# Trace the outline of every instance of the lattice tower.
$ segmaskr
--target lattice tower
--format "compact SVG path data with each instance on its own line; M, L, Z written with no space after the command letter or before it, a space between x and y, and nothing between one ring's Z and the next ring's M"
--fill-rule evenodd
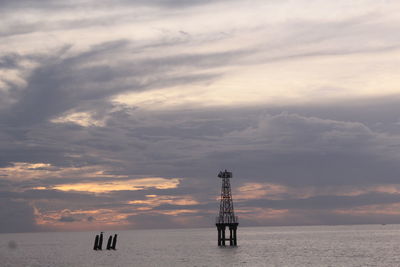
M221 195L219 217L218 215L216 223L223 224L227 224L238 223L238 220L234 213L234 209L232 196L230 182L230 178L232 178L232 173L225 170L224 172L219 172L218 177L222 179Z

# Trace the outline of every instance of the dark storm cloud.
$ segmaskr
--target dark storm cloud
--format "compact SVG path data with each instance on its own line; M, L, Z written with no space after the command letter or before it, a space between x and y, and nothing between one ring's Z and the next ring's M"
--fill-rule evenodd
M229 166L236 168L239 173L238 177L243 177L241 181L250 180L282 182L290 184L333 184L372 183L379 182L392 183L397 181L397 150L396 145L399 141L399 137L395 135L388 135L381 132L373 132L366 124L350 121L358 119L350 116L345 120L332 120L290 113L282 113L274 115L265 114L265 111L242 111L241 115L235 116L235 110L225 112L221 111L216 117L214 113L192 115L192 119L184 122L173 123L173 119L165 126L131 129L130 136L146 140L158 141L152 145L148 143L143 148L146 152L148 164L158 160L165 162L172 172L178 171L185 176L193 177L202 177L212 175L208 170L213 170ZM174 175L167 170L160 166L160 173L167 175ZM173 160L168 159L168 153L175 156ZM196 121L194 116L202 117L202 121ZM309 113L311 109L305 108L302 112ZM157 150L159 146L165 149L161 152ZM204 116L210 116L208 121ZM187 151L188 146L193 149ZM172 141L174 146L169 147ZM160 125L165 124L159 120ZM145 168L146 164L140 167Z
M126 200L146 200L145 192L135 191L126 192L122 197L117 193L110 192L108 193L96 194L84 192L76 192L72 191L66 192L58 190L26 190L21 192L5 191L0 191L0 197L1 201L5 206L0 208L0 216L5 216L9 214L10 218L9 220L16 220L18 209L26 206L27 207L20 212L26 211L33 208L25 203L28 201L45 214L49 212L58 213L63 212L59 220L61 222L72 222L84 220L85 213L83 211L81 216L73 216L69 214L69 210L82 210L82 203L85 203L83 210L93 210L104 209L121 210L125 209L127 213L131 213L135 211L136 206L132 205L126 204ZM6 203L11 203L9 212L5 208L9 205ZM17 205L15 212L11 212L15 205ZM32 226L36 225L34 220L30 222ZM87 219L90 223L94 219ZM8 232L9 227L3 231ZM30 231L34 228L26 230ZM19 203L19 205L13 203Z
M85 209L97 209L106 207L109 208L114 208L123 207L123 201L110 198L107 194L97 195L85 192L67 192L56 190L26 190L21 192L5 191L0 191L0 199L7 201L30 201L30 203L34 203L35 207L47 212L51 211L56 212L69 209L73 210L75 209L79 210L82 209L82 203L85 203Z
M290 154L269 153L266 151L253 151L244 152L242 151L232 151L228 153L218 153L210 159L227 158L228 155L235 155L234 157L221 161L222 165L234 166L237 171L238 177L241 177L241 182L248 180L252 181L282 183L288 185L339 185L343 184L347 185L362 184L386 183L390 184L399 182L396 173L400 170L395 160L382 161L379 156L375 156L371 155L367 156L357 153L348 154L336 153L332 153L325 155L310 153L296 153ZM239 160L246 157L245 162ZM256 167L261 163L263 167Z
M79 220L71 216L61 216L59 220L57 221L64 222L69 222L67 223L74 222L79 221Z
M369 193L367 194L363 194L356 196L347 196L329 195L298 199L271 200L265 199L242 201L239 202L235 205L240 208L247 207L266 207L274 209L290 209L313 210L319 210L348 209L370 205L391 204L400 202L400 194L376 193Z
M199 177L210 188L214 188L215 178L203 178L215 176L215 170L234 166L239 182L251 181L284 183L290 185L299 185L312 184L325 185L330 184L393 183L397 182L397 170L396 143L399 137L382 135L382 132L374 132L365 125L376 123L348 122L357 118L353 114L357 115L360 109L366 109L373 101L367 100L364 107L360 102L355 110L348 106L333 113L336 117L340 117L342 121L328 119L330 107L286 107L304 115L285 113L270 115L264 110L221 110L187 113L177 121L175 113L153 115L149 126L143 127L144 121L133 121L129 113L112 114L111 120L113 129L104 132L104 127L89 129L91 137L82 136L77 146L96 149L96 144L100 144L98 149L107 151L107 157L114 160L122 158L137 159L137 164L133 161L123 167L124 171L113 170L112 174L151 174L166 177ZM69 181L67 179L58 181L49 179L37 184L58 184ZM324 119L312 117L313 114L325 114ZM386 113L386 101L382 101L382 112ZM76 178L71 183L89 180ZM268 112L275 113L282 109L277 108ZM63 129L72 134L77 130ZM396 121L387 121L385 125L390 125ZM66 137L65 144L72 142ZM348 113L340 115L346 108ZM89 131L80 127L79 131ZM116 150L112 147L126 148ZM28 157L24 161L31 162ZM141 153L135 152L139 148ZM377 112L374 117L379 117Z
M163 57L153 59L141 60L135 62L117 61L118 65L102 64L104 63L92 64L103 59L111 60L114 54L118 57L122 50L129 53L133 49L128 47L129 41L121 40L96 46L84 53L64 59L59 58L69 49L62 50L58 56L43 60L40 67L34 70L28 79L28 86L18 95L18 102L8 112L7 124L27 125L39 123L56 116L70 109L90 104L102 104L95 101L103 101L116 94L129 91L140 91L176 85L180 85L211 81L218 77L221 73L192 74L170 75L172 69L185 67L191 69L220 66L229 62L235 57L246 52L239 51L205 54L192 54ZM123 84L122 79L132 79L128 84ZM92 62L91 66L85 67L85 62Z
M264 207L269 209L286 210L323 210L348 209L372 205L379 205L400 203L400 194L380 193L368 193L354 196L332 195L324 195L305 198L295 198L292 196L286 196L285 199L275 200L264 198L248 200L235 200L235 207L242 211L250 210L253 208ZM204 202L201 204L187 205L163 204L153 208L153 210L162 211L173 211L185 209L194 210L217 210L218 202L208 200L210 202Z
M397 153L399 140L399 136L390 136L372 131L364 125L359 123L318 119L314 117L305 117L295 114L283 114L261 118L258 124L228 137L237 142L225 151L217 151L209 155L209 161L220 161L222 165L233 166L239 170L239 177L244 176L253 179L300 185L311 184L357 184L378 182L383 183L396 183L399 170Z
M375 216L371 214L344 214L330 213L326 211L320 210L322 211L313 211L309 212L299 211L299 215L303 217L303 221L307 224L316 225L340 225L351 224L355 225L360 224L399 224L400 216L396 214L379 214L379 216Z
M83 128L73 124L55 125L47 121L71 109L93 111L98 114L106 113L114 107L108 103L110 97L121 92L150 90L169 86L208 82L218 77L220 73L215 72L196 74L170 75L169 72L176 68L186 68L195 70L199 68L218 66L229 62L238 55L248 53L243 51L203 54L191 54L152 58L130 62L123 60L112 61L113 55L117 58L120 53L134 52L136 48L128 41L122 40L93 46L89 51L73 56L62 58L70 47L66 46L53 56L47 56L29 55L29 59L41 63L27 79L27 88L15 88L12 98L16 103L3 110L0 114L0 123L2 127L2 148L3 152L0 157L0 166L6 166L13 162L48 162L62 167L75 160L65 155L69 153L83 153L82 145L101 150L117 152L126 147L126 143L121 140L114 142L105 141L101 136L109 138L114 134L110 127L105 131L101 129L96 130ZM10 55L3 58L4 67L16 67L15 61L23 56ZM75 161L75 165L102 163L103 159L86 156L84 161ZM60 139L60 135L64 135L68 139L66 132L77 139L71 147L71 140ZM105 60L111 60L112 66L95 62ZM88 62L92 62L90 67L81 67ZM35 144L35 146L27 147L27 142ZM89 133L93 138L85 138ZM130 78L130 82L123 81ZM6 94L3 99L7 100Z
M28 148L23 145L15 145L12 143L2 145L2 150L3 152L0 156L0 167L10 166L10 162L26 162L37 163L45 161L48 162L52 162L59 165L64 165L66 159L63 155L66 151L65 149L59 148L52 146L46 146L44 145L40 147ZM29 137L24 141L28 141ZM13 129L17 131L19 129Z
M17 8L15 7L22 8L28 8L26 9L33 8L52 8L69 6L69 4L63 3L59 1L51 0L43 0L39 1L33 0L23 0L19 1L7 0L0 0L0 5L1 5L3 9L7 10L7 8Z
M132 223L138 228L150 229L159 228L170 228L175 226L176 228L176 223L171 216L166 215L154 214L141 214L143 215L128 216L126 220Z
M0 69L13 69L18 67L18 62L21 58L21 56L15 53L9 53L11 54L7 54L0 57Z
M348 121L359 122L378 132L390 132L394 134L399 133L400 127L396 124L400 119L400 109L399 105L400 101L400 95L391 95L378 97L357 99L355 98L347 98L332 100L320 103L316 103L307 105L302 105L286 106L283 109L289 112L299 114L306 117L317 116L322 119L328 119L340 121ZM276 114L281 112L280 108L269 107L265 109L272 114Z
M185 209L194 210L200 210L200 212L206 210L216 210L218 207L218 203L214 201L212 202L200 204L190 205L181 205L167 204L163 204L153 208L153 210L160 211L172 211Z
M0 70L6 73L0 92L0 168L11 167L18 162L51 164L48 176L31 179L14 177L12 172L0 175L0 198L5 202L0 208L0 222L4 217L10 226L0 225L3 231L35 231L33 209L24 201L28 201L44 213L70 209L82 210L111 209L130 215L127 220L135 227L151 228L184 226L195 215L183 214L172 216L153 213L186 209L198 210L197 226L209 225L209 211L218 209L216 199L221 181L215 177L218 171L226 168L234 172L234 189L249 183L271 183L295 187L314 186L318 189L328 186L367 186L398 183L400 153L400 99L398 95L376 98L333 99L329 102L298 105L234 106L227 108L197 107L185 104L177 108L160 110L111 102L112 98L123 93L148 92L176 86L188 90L194 84L207 86L227 75L226 67L250 67L309 59L366 54L378 55L396 51L399 47L396 32L396 24L381 23L382 14L362 15L355 18L318 20L290 19L276 26L280 35L265 42L263 35L270 32L257 26L242 29L235 23L224 28L231 32L192 33L179 15L198 14L190 8L222 1L197 0L111 1L0 1L0 14L16 14L0 28L0 35L7 43L31 33L27 39L44 35L59 37L90 27L108 27L178 15L179 27L153 30L161 35L152 40L140 40L140 34L132 33L135 39L111 40L84 49L74 40L55 51L45 48L38 53L8 52L0 56ZM293 212L292 223L307 223L305 216L313 217L314 222L331 223L360 221L360 217L329 214L333 209L377 204L386 205L400 202L397 194L371 193L354 196L336 195L317 195L302 200L286 194L282 200L244 200L234 204L241 208L260 208L289 209ZM143 177L182 178L177 188L160 190L153 188L95 193L52 190L57 185L90 182L113 182ZM150 206L142 203L126 204L135 200L149 200L148 195L183 198L189 196L200 204L192 205L154 204L148 212L138 212L137 208ZM223 45L216 50L203 50L218 39L239 37L244 33L257 37L258 42L229 50ZM76 112L88 112L98 124L79 125L72 121L53 121ZM155 12L143 15L133 13L117 15L101 11L137 7L152 7ZM58 218L60 222L93 221L88 213L76 218L67 213ZM52 18L32 20L17 16L17 12L45 17L46 11L55 14ZM84 17L64 16L64 12L86 10L100 11ZM82 173L66 174L59 178L51 173L69 168L81 168ZM98 167L96 177L85 173L84 167ZM317 94L336 89L327 85L311 93ZM227 89L225 93L214 96L231 100ZM44 168L27 168L32 174ZM200 43L203 53L194 49ZM103 33L90 28L91 33ZM265 90L275 89L266 84ZM372 216L364 218L376 221Z
M8 199L3 199L0 202L0 233L17 232L27 232L34 231L38 229L35 223L34 211L32 207L28 205L25 201L15 201Z
M93 201L91 202L109 200L109 198L102 196L95 196L94 194L90 194L81 192L72 192L74 191L66 192L58 190L47 190L41 189L43 190L27 190L20 192L0 191L0 198L33 200L50 200L54 199L58 200L73 201L79 202L86 201L84 202Z
M107 146L126 147L122 150L108 149L108 157L116 159L121 157L139 160L137 165L134 161L120 171L114 171L113 174L150 173L157 175L171 177L181 176L186 177L214 177L214 170L228 166L236 166L243 183L247 179L255 179L259 181L272 181L293 184L315 183L320 184L347 184L367 182L371 183L378 182L392 183L396 181L397 159L396 155L398 139L395 135L389 136L372 130L364 124L348 121L354 119L349 108L349 117L344 121L339 121L309 117L313 107L300 111L299 108L293 108L309 115L305 116L288 113L265 116L265 111L236 111L239 115L235 117L235 110L186 114L187 119L174 120L175 114L151 116L150 127L139 126L147 122L131 120L130 114L111 118L113 130L88 139L89 147L95 148L95 144L107 143ZM79 142L79 146L85 146L85 138ZM103 130L90 129L92 133ZM384 124L392 127L390 121ZM135 149L140 149L141 153L137 154ZM154 166L158 165L156 173ZM324 113L321 108L317 111Z
M352 225L361 224L397 224L400 218L400 216L396 214L379 214L378 216L373 214L356 214L346 213L348 214L333 213L329 210L293 210L284 216L278 217L272 217L267 220L255 220L247 219L257 215L257 213L249 213L247 217L241 217L240 222L242 226L287 226L310 225L343 225L354 224Z
M148 214L144 213L142 214L128 216L127 221L132 224L131 228L136 229L154 229L177 228L184 228L203 227L209 223L209 218L205 218L202 213L196 214L201 216L193 216L193 214L181 214L178 216L173 216L161 214Z

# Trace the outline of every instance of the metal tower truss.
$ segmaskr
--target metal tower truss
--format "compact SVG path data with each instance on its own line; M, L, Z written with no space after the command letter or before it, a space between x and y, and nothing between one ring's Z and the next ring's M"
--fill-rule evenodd
M231 190L230 183L230 178L232 178L232 172L224 171L219 173L218 177L222 179L221 195L220 204L220 209L219 214L216 219L216 224L218 232L218 246L225 246L225 241L230 241L230 246L237 246L237 241L236 232L238 224L238 219L236 215L235 217L234 210ZM227 226L230 231L230 235L229 239L225 238L225 230Z

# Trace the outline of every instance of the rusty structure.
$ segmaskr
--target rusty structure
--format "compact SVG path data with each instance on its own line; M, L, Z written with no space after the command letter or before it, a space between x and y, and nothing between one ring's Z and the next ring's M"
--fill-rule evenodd
M232 178L232 172L224 171L219 173L218 177L222 179L221 195L220 204L220 209L219 214L216 218L216 225L218 233L218 246L225 246L226 242L224 241L229 241L229 246L237 246L237 228L239 224L237 215L235 217L234 210L231 190L230 183L230 178ZM227 227L229 230L229 238L226 238L225 231Z

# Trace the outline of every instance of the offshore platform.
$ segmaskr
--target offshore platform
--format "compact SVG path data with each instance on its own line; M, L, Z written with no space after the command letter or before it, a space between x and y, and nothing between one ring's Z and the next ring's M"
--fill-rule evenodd
M238 221L238 217L234 215L234 210L231 190L230 183L230 178L232 178L232 172L224 171L219 173L218 177L222 179L221 195L220 204L220 209L219 214L216 218L216 225L218 233L218 246L226 246L225 241L229 241L230 246L237 246L237 228L239 224ZM225 231L227 227L229 230L229 238L226 238Z

